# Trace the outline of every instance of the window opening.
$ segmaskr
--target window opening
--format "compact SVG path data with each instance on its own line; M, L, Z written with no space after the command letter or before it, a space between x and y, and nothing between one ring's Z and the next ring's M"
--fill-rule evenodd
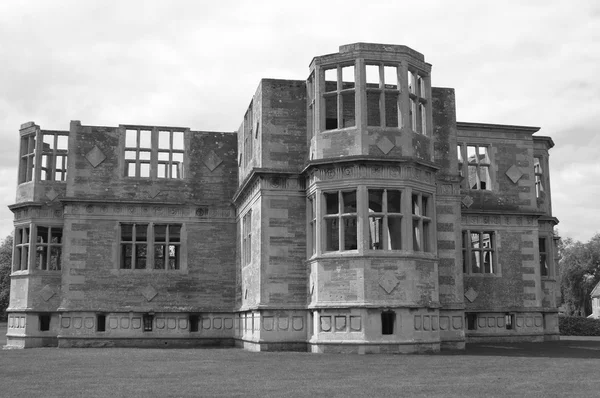
M198 315L189 315L189 324L190 332L198 332L199 328L199 319Z
M310 252L313 256L316 252L316 203L315 198L316 197L312 196L308 198L309 232L309 236Z
M148 224L121 224L121 269L146 269L147 249L147 234Z
M105 332L106 330L106 315L102 314L98 314L97 316L96 323L97 326L96 331L101 332Z
M549 270L547 258L547 252L548 254L547 245L547 239L543 237L539 239L539 253L540 275L543 276L549 276Z
M162 178L180 179L184 177L184 133L173 129L165 130L153 130L133 128L127 128L125 134L125 150L124 154L125 164L125 176L128 177L151 178L151 177Z
M41 173L40 177L42 181L66 181L67 164L68 140L67 133L63 134L44 132L42 136L42 146L41 165L40 169Z
M394 334L395 312L393 311L384 311L381 313L382 335L390 335Z
M308 119L307 126L308 132L309 137L313 137L315 132L314 121L315 94L314 72L312 72L307 80L307 89L308 111ZM257 133L258 131L258 121L257 123Z
M367 64L365 69L366 73L367 89L366 97L367 101L367 125L377 127L401 127L400 96L400 88L398 70L397 65L374 64Z
M475 313L466 313L466 316L467 330L476 330L477 328L477 314Z
M244 117L243 129L244 145L244 164L247 166L253 158L253 102L251 102L247 111Z
M492 190L493 183L492 183L490 171L491 167L491 159L489 153L489 147L480 145L466 145L466 165L464 161L461 145L458 145L458 156L459 168L461 169L462 183L463 188L479 190ZM464 171L466 166L466 174Z
M251 218L252 212L249 210L243 218L242 223L242 264L247 265L251 263L252 257L252 220Z
M324 78L323 99L325 106L325 130L329 130L355 126L356 122L355 105L355 65L342 65L324 70Z
M369 248L373 250L402 250L402 223L401 200L402 192L399 190L375 189L369 189L368 192L369 201L368 205L369 217Z
M154 269L166 269L173 270L180 269L180 253L181 231L181 225L177 224L157 224L153 226L154 232Z
M15 251L13 269L15 271L26 270L28 269L29 255L29 251L30 227L17 227L15 235Z
M427 134L427 94L426 90L425 77L416 72L408 70L408 81L410 106L409 106L411 129L416 132L425 135Z
M36 141L35 134L25 136L21 137L20 152L21 158L19 174L19 183L22 183L32 181L35 174L35 151Z
M467 272L473 274L492 274L497 273L495 261L495 233L491 231L463 231L463 272Z
M153 330L153 323L154 315L150 314L143 314L143 328L144 332Z
M540 198L542 192L544 191L542 179L543 179L543 171L541 165L541 159L537 157L534 157L534 170L535 182L536 198Z
M505 327L507 330L511 330L514 329L514 314L509 314L508 312L505 316Z
M42 331L49 331L50 329L50 324L51 316L46 314L47 315L39 315L39 330Z
M62 235L62 227L55 227L37 226L36 229L36 260L35 258L36 269L41 270L49 270L53 271L61 269Z
M429 197L419 193L412 195L412 210L413 250L426 252L431 251L430 237L431 231L430 224L431 226L431 216L429 206Z
M341 191L323 194L325 199L325 213L324 217L325 235L325 251L352 250L357 250L357 233L356 190L347 192Z

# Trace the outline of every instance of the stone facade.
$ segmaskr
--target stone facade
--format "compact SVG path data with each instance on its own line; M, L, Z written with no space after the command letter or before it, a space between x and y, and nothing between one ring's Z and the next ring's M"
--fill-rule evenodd
M22 125L19 179L15 204L10 206L15 216L15 243L7 340L12 347L151 346L239 346L251 350L293 350L319 352L393 353L462 349L468 341L518 340L543 341L558 337L554 225L558 222L552 215L547 151L554 145L550 138L532 135L540 129L532 127L457 122L454 89L431 87L431 67L420 53L404 46L357 43L340 47L340 52L313 58L307 81L262 79L237 132L206 132L177 127L126 125L116 127L86 126L73 120L68 131L43 130L32 122Z

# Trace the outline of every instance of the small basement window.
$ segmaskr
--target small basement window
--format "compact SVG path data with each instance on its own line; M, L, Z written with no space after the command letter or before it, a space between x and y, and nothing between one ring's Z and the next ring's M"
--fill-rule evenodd
M96 330L99 332L105 332L106 330L106 316L103 314L99 314L97 315L97 319L96 326L97 324Z
M507 330L511 330L514 329L514 314L509 314L508 312L505 316L505 326Z
M390 335L394 334L395 312L393 311L384 311L381 313L382 335Z
M473 313L467 313L466 316L467 330L476 330L477 328L477 314Z
M40 331L49 331L50 329L50 319L51 319L50 315L39 315L39 325Z
M143 317L143 321L144 331L152 331L153 329L153 321L154 315L150 314L144 314Z
M198 332L199 328L198 326L199 322L199 318L198 315L189 315L189 328L190 332Z

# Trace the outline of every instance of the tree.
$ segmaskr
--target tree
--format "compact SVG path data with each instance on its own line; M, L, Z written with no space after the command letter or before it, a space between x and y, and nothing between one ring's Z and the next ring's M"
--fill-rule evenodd
M5 320L7 316L6 311L9 303L10 289L10 278L12 259L13 236L11 234L6 237L0 245L0 320Z
M569 315L576 315L585 316L591 313L591 301L590 294L593 289L600 280L600 232L594 236L586 244L569 238L559 241L559 264L561 271L561 291L563 299L563 303L567 305L567 311Z

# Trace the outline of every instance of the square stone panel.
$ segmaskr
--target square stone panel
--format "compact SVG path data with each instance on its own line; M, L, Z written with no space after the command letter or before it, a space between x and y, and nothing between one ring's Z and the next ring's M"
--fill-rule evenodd
M516 184L521 177L523 176L523 172L515 165L512 165L506 172L506 174L512 182Z
M377 146L383 153L387 155L394 147L395 146L387 137L383 137L377 144Z
M104 155L102 151L96 146L85 155L85 156L89 163L95 168L99 165L106 159L106 155Z
M462 200L462 204L467 208L469 208L474 202L474 201L472 197L467 195Z
M141 292L141 294L148 300L146 301L150 301L158 294L156 290L152 285L147 285Z
M472 302L477 298L478 294L472 287L468 287L470 288L465 292L464 296L470 301L468 302Z
M203 157L203 162L205 165L211 172L219 166L223 161L212 149L211 151L204 159Z
M46 197L51 201L54 201L59 194L52 188L51 190L46 193Z
M47 285L40 291L40 295L43 300L47 302L51 298L55 295L55 291L48 285Z
M385 290L387 294L390 294L398 284L400 282L399 281L396 276L392 271L386 271L379 281L379 285Z

